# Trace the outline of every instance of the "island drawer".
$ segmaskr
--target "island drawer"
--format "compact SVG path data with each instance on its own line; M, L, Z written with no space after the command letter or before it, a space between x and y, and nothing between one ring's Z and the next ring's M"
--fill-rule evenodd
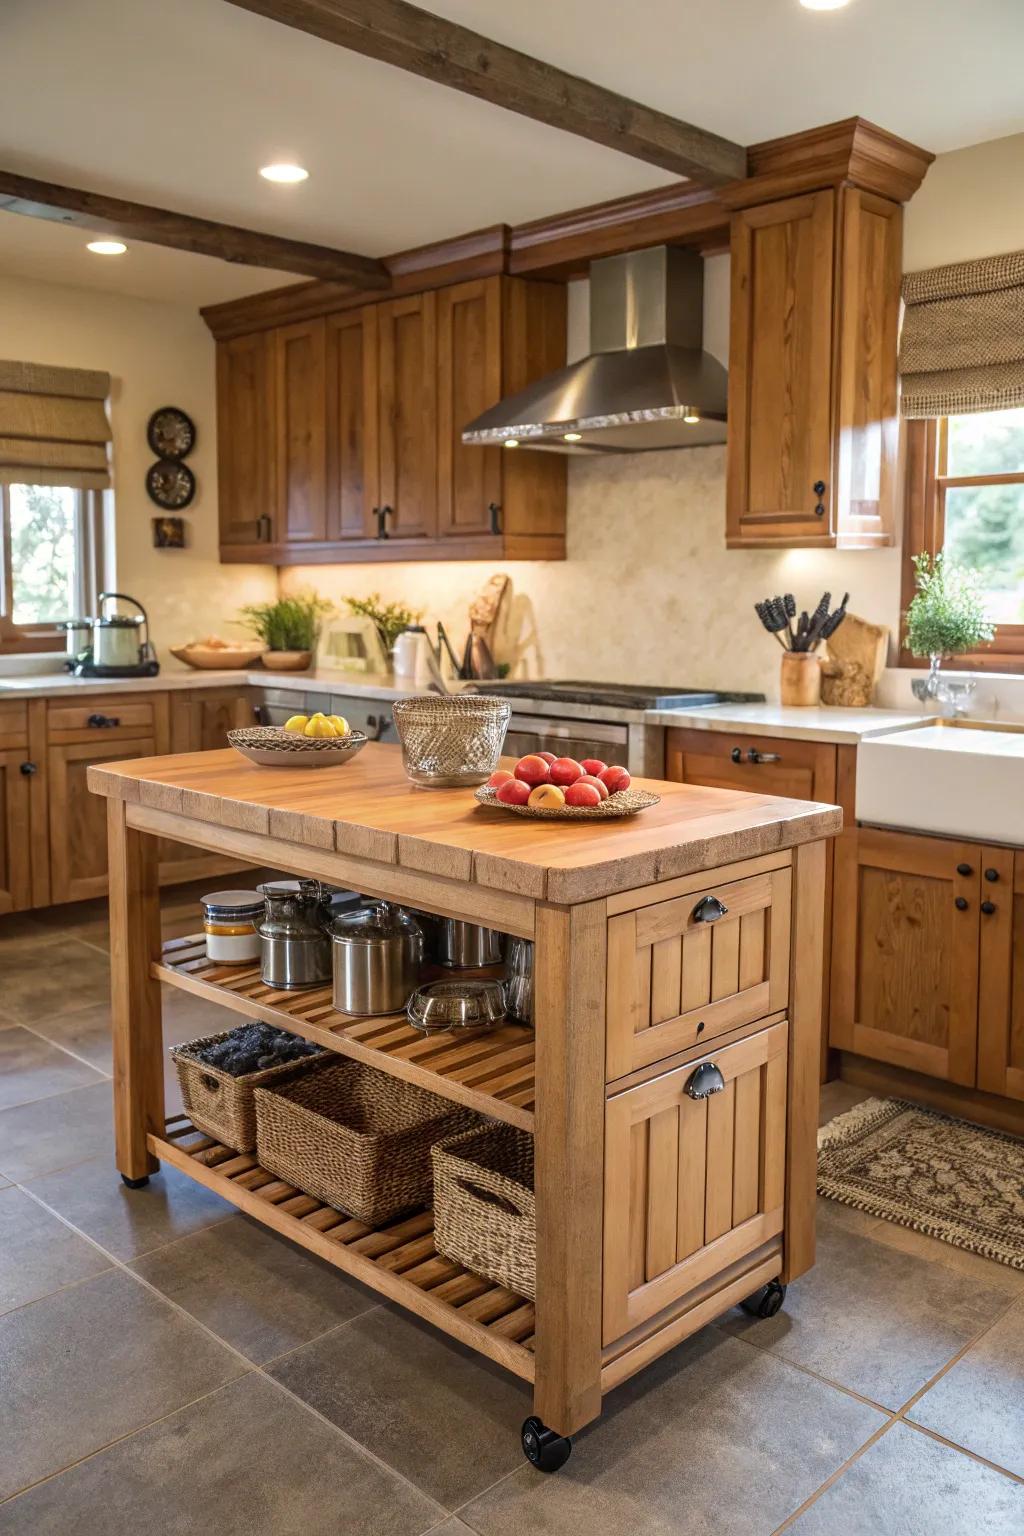
M788 1004L791 872L786 866L693 890L682 896L610 917L608 927L608 978L606 1048L607 1080L611 1081L654 1064L679 1051L708 1042L727 1031L784 1009Z
M116 694L108 696L93 696L74 703L51 701L47 713L48 738L53 742L64 743L85 741L95 738L114 739L144 735L154 730L155 707L153 696L141 699Z
M754 1252L782 1232L785 1183L788 1022L784 1020L611 1097L606 1106L604 1210L603 1343L609 1345L732 1264ZM692 1096L705 1090L707 1076L713 1081L709 1097Z

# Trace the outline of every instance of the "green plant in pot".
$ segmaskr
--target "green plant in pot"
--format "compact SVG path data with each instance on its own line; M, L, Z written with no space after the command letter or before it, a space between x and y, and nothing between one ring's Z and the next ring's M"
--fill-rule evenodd
M396 603L384 604L379 593L374 593L365 598L347 597L343 600L354 615L369 619L376 629L386 654L390 655L398 635L411 625L418 623L422 616L422 611L414 611L402 604Z
M939 697L941 689L939 673L942 661L971 652L994 639L994 627L988 616L975 573L940 553L933 558L923 551L913 559L916 591L906 614L906 643L912 655L929 657L930 669L927 683L914 690L921 697Z
M314 593L308 592L278 599L272 603L249 605L243 608L241 622L256 634L267 647L261 659L264 666L274 670L300 670L310 666L318 641L323 617L331 610L332 604Z

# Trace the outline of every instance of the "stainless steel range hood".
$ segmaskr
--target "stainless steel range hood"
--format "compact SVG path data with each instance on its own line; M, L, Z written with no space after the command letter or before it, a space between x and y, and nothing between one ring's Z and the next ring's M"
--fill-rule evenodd
M703 260L695 251L663 246L594 261L590 270L590 352L586 357L540 380L483 413L463 430L462 442L573 452L632 452L706 445L725 441L727 373L717 359L702 350Z

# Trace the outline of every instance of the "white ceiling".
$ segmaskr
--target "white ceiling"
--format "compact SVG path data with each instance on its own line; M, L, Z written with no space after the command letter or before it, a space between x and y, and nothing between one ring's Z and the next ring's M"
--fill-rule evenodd
M497 222L513 223L664 183L667 175L652 167L211 0L0 0L0 163L4 168L298 238L379 255ZM474 0L431 0L430 9L744 144L858 113L936 151L1024 130L1019 64L1024 54L1024 4L1019 0L855 0L839 13L808 13L794 0L647 0L520 0L506 6ZM287 282L288 277L142 246L115 260L85 254L83 233L0 213L0 276L6 271L193 303L212 302ZM298 187L270 186L255 174L259 165L284 157L307 165L311 180Z

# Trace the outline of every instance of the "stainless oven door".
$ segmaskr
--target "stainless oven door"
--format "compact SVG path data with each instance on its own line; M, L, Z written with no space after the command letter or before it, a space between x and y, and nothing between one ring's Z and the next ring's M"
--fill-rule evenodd
M608 764L628 766L628 727L624 724L597 723L583 720L564 721L546 717L513 713L503 747L504 755L517 758L533 752L546 751L576 759L597 758Z

